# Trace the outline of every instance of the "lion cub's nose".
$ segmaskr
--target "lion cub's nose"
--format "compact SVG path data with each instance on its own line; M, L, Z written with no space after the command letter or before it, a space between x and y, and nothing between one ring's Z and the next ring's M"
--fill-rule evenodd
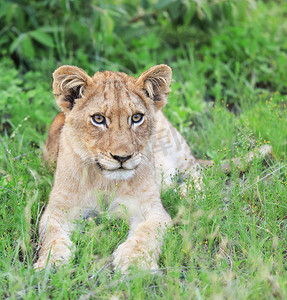
M125 157L114 155L111 154L111 155L113 158L121 163L123 163L132 157L132 155L125 156Z

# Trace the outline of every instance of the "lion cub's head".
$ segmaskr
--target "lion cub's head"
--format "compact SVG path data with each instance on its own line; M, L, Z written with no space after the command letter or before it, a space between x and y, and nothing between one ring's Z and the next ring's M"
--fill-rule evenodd
M65 127L65 139L86 165L94 164L106 178L117 180L128 179L132 177L139 166L150 158L146 157L147 147L155 126L155 113L166 104L171 78L171 69L166 65L158 65L149 69L136 79L124 73L107 71L95 73L93 77L89 77L86 72L79 68L72 66L62 66L54 72L53 90L57 103L66 116Z

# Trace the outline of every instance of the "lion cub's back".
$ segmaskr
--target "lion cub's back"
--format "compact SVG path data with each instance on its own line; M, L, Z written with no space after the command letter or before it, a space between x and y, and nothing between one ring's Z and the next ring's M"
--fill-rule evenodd
M49 129L48 135L43 152L43 160L50 165L56 162L58 154L59 149L60 135L65 122L65 114L61 111L54 119Z

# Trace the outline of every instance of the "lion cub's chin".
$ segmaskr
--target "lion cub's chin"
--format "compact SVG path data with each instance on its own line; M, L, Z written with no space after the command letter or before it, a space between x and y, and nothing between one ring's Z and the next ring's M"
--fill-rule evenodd
M135 173L135 170L133 169L134 170L117 169L119 170L104 170L102 171L104 176L108 179L113 180L127 180L131 178L132 178Z

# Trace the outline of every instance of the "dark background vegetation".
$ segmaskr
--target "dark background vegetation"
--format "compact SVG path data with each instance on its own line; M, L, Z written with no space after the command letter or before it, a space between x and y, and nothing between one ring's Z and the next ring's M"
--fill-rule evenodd
M47 298L112 297L137 299L150 298L189 298L266 299L287 297L286 258L287 207L286 203L287 185L286 161L287 145L287 5L286 1L250 0L113 0L109 1L83 0L29 0L16 1L0 0L0 295L4 298ZM78 246L75 259L69 266L54 273L50 270L35 274L32 267L37 255L37 228L40 215L46 204L53 180L51 175L41 161L41 150L50 124L58 111L51 92L52 73L59 65L68 64L79 66L91 75L100 70L122 71L137 76L149 67L161 63L169 64L173 70L172 90L165 113L186 138L196 157L213 159L217 163L235 156L242 157L262 143L273 146L273 159L264 163L258 158L244 175L233 169L230 175L223 174L216 166L204 172L206 198L190 191L188 196L183 198L173 190L163 194L163 202L168 211L175 219L176 225L168 232L160 262L163 275L154 276L136 273L124 279L118 274L114 274L108 263L111 253L127 234L127 226L122 222L111 221L105 214L94 224L83 224L73 239Z
M178 74L182 68L187 73L194 65L180 64L187 59L196 66L203 68L200 62L204 63L204 70L199 70L206 84L205 97L214 99L226 96L232 98L238 91L232 90L231 75L244 72L252 87L267 88L281 92L286 92L286 87L281 83L286 81L286 42L283 38L284 28L281 17L285 16L286 1L255 1L251 0L235 1L210 0L206 1L163 0L153 1L144 0L140 1L71 1L67 0L53 1L23 1L4 1L1 5L0 22L1 28L0 35L1 57L10 56L21 71L36 70L50 74L55 68L55 64L77 64L92 73L98 70L110 69L136 73L149 66L161 62L172 64ZM223 85L216 89L213 85ZM276 10L276 14L272 14L272 10ZM268 5L269 15L266 10Z

